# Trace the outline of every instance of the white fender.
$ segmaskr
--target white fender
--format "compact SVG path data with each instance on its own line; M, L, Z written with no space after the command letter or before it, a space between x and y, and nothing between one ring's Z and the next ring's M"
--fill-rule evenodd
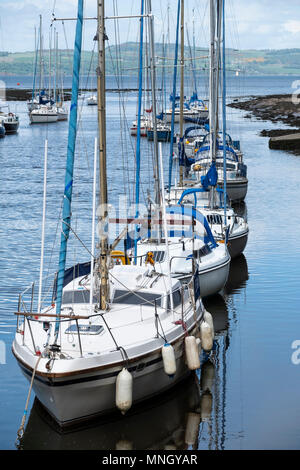
M214 327L213 318L211 314L209 314L211 313L205 310L204 315L204 320L210 325L212 332L212 337L214 340Z
M199 351L198 345L194 336L188 336L186 337L185 338L185 349L187 365L190 370L195 370L200 368L200 364Z
M176 363L175 354L173 346L166 342L162 348L162 356L164 368L165 373L169 376L171 377L175 375L176 371Z
M116 382L116 405L119 410L124 414L129 410L132 405L132 389L133 381L132 376L126 368L123 368L121 372L118 374Z
M213 340L212 331L210 325L205 321L203 321L200 326L201 342L202 347L205 351L209 351L212 349L213 345Z

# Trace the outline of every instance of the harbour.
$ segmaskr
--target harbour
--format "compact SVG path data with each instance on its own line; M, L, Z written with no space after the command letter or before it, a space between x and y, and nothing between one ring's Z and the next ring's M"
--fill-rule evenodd
M229 263L227 281L219 293L204 296L203 307L198 303L197 288L193 283L195 306L192 314L188 307L184 314L185 324L181 319L169 325L167 317L162 316L161 331L156 323L157 339L162 340L161 347L169 345L163 329L172 328L169 339L177 355L175 370L166 375L161 371L155 376L161 387L161 394L154 387L152 396L124 409L118 407L110 415L92 417L88 425L76 421L75 426L62 431L61 424L78 415L79 402L75 411L66 405L60 417L50 403L46 407L33 392L30 397L26 427L16 448L27 450L73 450L175 450L276 449L299 449L300 432L298 336L300 299L299 278L300 251L297 241L300 223L292 203L297 187L300 163L297 153L271 149L265 132L289 131L288 123L255 116L247 117L249 108L227 107L227 132L238 138L247 168L247 195L232 205L237 217L243 217L249 227L247 243ZM39 326L39 315L57 318L57 313L39 309L32 318L33 309L20 313L19 293L40 275L42 203L43 196L44 156L47 149L47 217L44 236L44 273L47 277L59 263L62 199L69 129L67 121L31 125L26 100L28 96L24 94L25 99L10 100L10 108L18 111L20 125L17 133L7 134L0 142L1 176L1 279L0 336L2 356L0 363L1 385L1 416L0 449L15 449L16 432L20 424L29 385L16 360L21 353L22 340L17 344L14 335L25 330L17 323L20 316L28 316L34 333ZM122 151L116 135L125 132L126 125L137 119L137 131L140 125L136 93L131 77L123 79L122 92L127 94L122 106L127 122L120 120L120 101L111 80L106 81L106 124L107 180L109 187L109 202L116 207L123 208L124 201L120 199L120 186L132 201L137 169L124 158L127 149L139 140L141 155L149 159L141 166L139 177L143 196L153 188L152 148L153 142L133 136L124 137ZM73 247L70 251L67 267L86 263L91 254L85 247L93 246L92 213L93 197L93 161L98 130L98 108L78 99L80 131L75 149L71 233ZM128 272L144 273L143 260L145 256L146 272L155 264L152 280L160 293L159 280L169 274L158 257L165 242L159 238L157 246L141 231L142 242L121 255L112 251L112 258L119 260L113 269L121 291L125 282L120 273L126 269L126 255L133 263ZM169 388L170 380L186 367L180 363L178 342L185 336L196 337L195 329L208 311L213 320L214 340L211 347L206 347L200 330L200 366L192 366L193 371ZM291 77L244 77L244 94L234 90L234 98L242 101L251 95L262 96L262 90L274 90L285 95L292 87ZM133 390L141 392L139 375L163 359L159 356L147 356L144 362L136 362L128 345L125 360L121 349L122 366L133 375ZM44 356L34 345L36 366L40 384L44 377L59 378L58 356ZM77 326L78 340L69 341L68 330L60 344L70 356L68 362L85 357L87 366L99 360L81 354L85 344L84 334L80 335ZM168 161L170 141L159 144L162 182L168 182L169 174ZM182 279L174 275L166 277L164 294L171 298L170 289L177 289ZM167 239L168 211L158 216ZM50 370L38 369L38 361L54 362L54 373ZM30 380L34 368L26 366L24 357L20 363ZM52 388L55 401L59 395L59 379ZM199 230L197 223L206 222L193 216L192 230ZM106 369L107 375L122 373L117 361L118 369ZM46 280L43 288L51 297L51 284ZM201 281L201 261L197 270L200 278L200 293L205 291ZM148 319L148 309L140 310L143 321ZM235 88L234 76L228 79L229 89ZM72 315L65 311L62 315L71 323ZM134 266L133 259L141 256L140 266ZM147 331L135 330L146 337L143 347L147 342ZM102 344L114 345L103 335ZM189 268L190 278L195 279L195 271ZM171 304L172 315L180 306ZM65 106L70 110L70 102L66 94ZM138 216L150 223L142 211ZM203 85L197 92L204 94L206 89ZM186 236L184 250L190 250ZM96 349L89 352L90 356L99 354ZM67 343L73 342L73 353ZM64 284L62 298L67 292ZM138 252L145 245L145 253ZM145 295L139 284L140 295ZM78 315L85 311L77 309ZM225 237L224 250L227 254Z
M241 142L252 144L249 191L247 198L247 218L252 227L243 259L234 262L226 296L208 300L207 307L219 320L223 334L217 340L220 350L225 347L225 364L226 370L215 387L225 386L225 395L222 399L223 412L219 406L214 412L213 423L219 422L224 412L226 420L223 437L215 440L215 444L210 443L207 428L198 444L200 448L277 448L297 448L299 440L299 427L298 388L300 384L298 366L292 363L292 342L298 339L297 334L299 295L298 266L300 259L300 250L296 248L299 222L290 203L292 195L290 187L283 188L279 202L275 188L281 185L281 176L289 162L291 186L296 185L300 162L297 156L283 151L273 151L268 148L268 139L258 135L266 127L276 129L276 125L253 119L250 127L247 119L241 121L242 112L236 110L232 117L232 126L241 130ZM43 138L37 140L32 154L32 134L39 136L50 132L61 136L60 158L49 162L50 181L57 181L62 173L67 127L36 130L31 128L26 118L26 106L19 111L21 122L19 134L7 137L1 144L2 173L1 196L4 225L1 231L2 250L1 317L1 339L6 345L6 365L1 364L1 415L6 432L1 434L1 448L14 448L15 432L22 414L28 387L11 354L9 344L12 339L15 322L12 314L16 307L16 299L26 277L38 278L39 244L38 237L41 212L41 205L36 195L42 196L42 188L36 189L38 181L42 178ZM55 182L48 201L48 216L50 220L46 234L49 239L56 226L56 201ZM290 257L287 244L283 242L286 232L283 220L278 212L278 203L291 225L289 232L289 243L295 247L294 256ZM152 443L136 441L132 433L139 429L134 426L127 430L134 447L142 449ZM92 134L95 124L94 109L86 108L85 117ZM109 99L111 114L108 121L113 124L116 119L114 94ZM114 433L122 435L123 420L113 427ZM15 175L23 181L22 188L15 193ZM273 183L268 185L268 197L265 196L265 183L271 177ZM43 423L50 439L52 428ZM87 441L80 438L81 448L87 448ZM111 169L110 176L113 185L116 170ZM19 156L21 148L27 151L21 160ZM55 448L60 444L51 444L51 439L46 445ZM263 437L257 434L258 429L262 429ZM273 228L273 220L277 220L275 232ZM279 420L277 410L283 410ZM89 436L94 432L87 430L85 434ZM10 160L4 157L9 150ZM184 415L179 425L184 426ZM106 428L103 424L101 428L106 435ZM285 261L288 257L290 261L287 267ZM107 140L113 143L113 135ZM50 248L47 254L49 260L51 254ZM288 394L290 403L285 402ZM134 116L134 102L131 111ZM80 184L86 184L83 177ZM120 438L116 437L114 447ZM165 406L168 411L168 399Z

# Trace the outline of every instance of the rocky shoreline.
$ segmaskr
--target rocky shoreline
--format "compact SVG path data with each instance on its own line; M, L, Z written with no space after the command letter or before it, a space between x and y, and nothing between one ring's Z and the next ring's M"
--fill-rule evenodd
M236 99L227 106L247 111L245 118L249 118L253 117L265 121L270 121L274 123L282 123L294 129L276 129L268 130L264 129L260 133L261 136L269 137L269 147L273 149L290 150L300 152L300 103L293 102L293 97L290 93L289 95L276 95L254 96L249 99Z
M281 122L290 126L300 128L300 103L298 104L293 103L292 94L286 95L276 95L254 96L249 99L236 99L231 103L227 105L230 107L239 109L249 112L245 117L250 118L253 116L258 119L264 120L268 120L272 122Z

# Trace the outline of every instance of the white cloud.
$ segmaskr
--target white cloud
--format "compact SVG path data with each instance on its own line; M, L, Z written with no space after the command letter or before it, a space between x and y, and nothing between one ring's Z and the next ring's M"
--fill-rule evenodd
M294 20L289 20L283 24L283 29L288 32L294 34L299 33L300 31L300 21Z
M296 41L296 36L300 31L300 0L226 0L227 46L244 49L256 49L299 47L300 43ZM15 51L33 50L34 40L34 25L38 25L39 19L39 14L43 14L43 26L46 43L54 3L56 17L63 17L76 16L77 0L0 0L0 49ZM185 0L186 8L185 19L189 25L190 35L192 30L192 9L195 8L196 43L202 46L208 46L209 36L209 23L208 19L209 5L209 0ZM155 25L156 41L162 40L162 29L166 34L166 21L167 1L151 0L156 20ZM132 40L137 40L138 34L138 20L120 20L119 24L121 37L121 41ZM139 12L140 0L116 0L120 16L121 15ZM170 27L172 41L174 40L177 0L169 0L171 9ZM87 21L84 28L86 44L91 45L95 27L94 21ZM85 15L95 17L97 5L96 0L85 0ZM65 22L69 47L72 46L74 34L74 22ZM114 22L107 22L107 31L111 42L114 42ZM113 0L106 0L106 15L113 14ZM57 24L62 44L64 41L64 36L61 25Z

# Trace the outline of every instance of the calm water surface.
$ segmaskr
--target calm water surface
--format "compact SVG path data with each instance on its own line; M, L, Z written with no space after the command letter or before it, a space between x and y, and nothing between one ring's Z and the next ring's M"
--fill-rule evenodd
M229 130L234 138L240 138L248 167L249 185L246 206L238 208L247 214L251 232L245 254L232 262L229 281L223 294L207 300L207 309L213 314L217 333L214 351L197 376L156 400L146 403L122 417L118 414L103 422L63 435L58 433L32 395L28 420L22 447L26 449L91 449L176 449L300 449L300 366L292 363L292 342L300 339L300 247L299 243L300 221L298 205L299 193L300 157L286 152L268 150L268 139L259 136L259 130L275 128L275 124L243 118L243 112L229 109ZM58 248L57 226L62 199L68 123L29 126L25 103L12 103L19 111L21 123L18 135L6 137L0 141L0 205L1 211L0 244L1 277L0 288L0 346L6 350L6 364L0 364L0 449L14 449L16 435L23 413L28 387L11 353L15 322L13 313L17 307L17 294L39 276L44 139L49 138L48 187L45 274L57 270ZM94 140L97 125L95 108L83 107L77 149L74 189L73 224L82 240L90 247L92 165ZM132 152L133 142L119 138L126 126L120 125L118 96L107 94L109 199L116 203L119 193L126 193L131 199L134 180ZM268 79L255 77L248 94L290 92L291 78ZM151 189L152 173L148 143L143 142L142 191L143 197ZM71 236L68 265L87 259L87 255L78 241ZM135 97L129 94L124 103L130 122L135 113ZM130 164L132 171L123 170ZM167 160L168 146L164 150Z

